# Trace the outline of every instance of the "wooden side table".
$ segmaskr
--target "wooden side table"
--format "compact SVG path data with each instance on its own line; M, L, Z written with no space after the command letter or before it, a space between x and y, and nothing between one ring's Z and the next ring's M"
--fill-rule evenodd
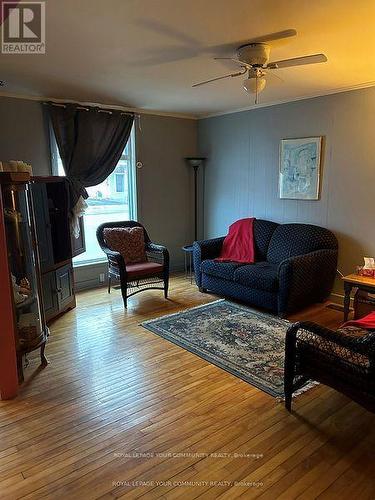
M362 276L355 274L350 274L342 278L344 282L344 290L345 294L344 303L344 321L347 322L348 318L350 306L350 302L351 292L353 288L359 289L369 293L375 293L375 278L368 277Z

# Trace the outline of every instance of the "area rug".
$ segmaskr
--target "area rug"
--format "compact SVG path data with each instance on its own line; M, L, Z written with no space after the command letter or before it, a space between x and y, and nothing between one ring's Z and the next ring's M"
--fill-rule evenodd
M224 300L220 300L208 304L189 309L185 311L141 323L143 327L199 356L275 397L284 398L283 382L285 337L289 322L269 314L258 312L253 309Z

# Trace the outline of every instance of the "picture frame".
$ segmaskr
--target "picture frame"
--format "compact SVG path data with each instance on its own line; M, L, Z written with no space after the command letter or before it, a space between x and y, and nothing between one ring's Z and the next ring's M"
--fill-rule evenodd
M322 136L314 136L310 137L289 139L282 139L280 142L279 167L279 199L308 200L318 200L320 196L321 163L322 151Z

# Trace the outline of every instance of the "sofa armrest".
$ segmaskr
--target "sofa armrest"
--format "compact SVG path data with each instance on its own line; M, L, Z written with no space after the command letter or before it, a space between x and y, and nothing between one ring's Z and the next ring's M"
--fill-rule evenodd
M337 267L337 260L338 252L334 249L322 249L306 254L292 257L285 260L280 263L278 271L279 283L279 314L284 315L314 302L322 302L328 297L332 289Z
M210 240L195 241L193 245L193 257L194 271L196 283L199 288L201 285L201 265L202 261L209 259L213 259L219 257L223 243L225 237L218 237L220 238L208 239Z

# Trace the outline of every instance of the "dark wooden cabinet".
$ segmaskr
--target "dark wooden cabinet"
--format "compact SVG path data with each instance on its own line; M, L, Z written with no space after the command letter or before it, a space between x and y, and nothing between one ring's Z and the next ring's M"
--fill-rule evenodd
M59 313L58 302L56 290L57 288L56 279L56 275L55 271L53 271L42 274L42 283L43 299L45 316L47 321L51 320L54 317Z
M75 307L74 280L72 258L85 251L83 217L80 221L80 238L71 237L69 213L69 194L67 181L62 177L34 177L32 184L32 193L35 217L35 224L37 236L37 242L42 274L41 278L46 319L49 322L67 310Z
M48 208L48 200L46 186L44 183L32 183L32 192L34 203L34 213L36 224L36 230L38 246L40 265L43 272L52 266L54 261L53 254L53 250L51 234L51 226Z

